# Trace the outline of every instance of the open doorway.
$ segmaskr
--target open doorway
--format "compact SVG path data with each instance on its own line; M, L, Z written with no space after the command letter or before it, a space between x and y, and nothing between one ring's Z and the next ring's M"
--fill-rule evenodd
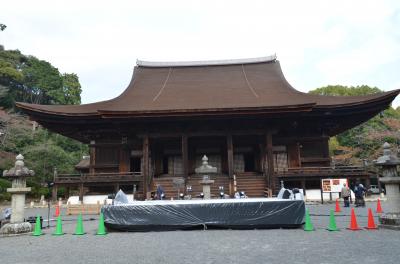
M141 157L131 157L130 162L131 173L132 172L137 173L141 173L142 169L141 171Z

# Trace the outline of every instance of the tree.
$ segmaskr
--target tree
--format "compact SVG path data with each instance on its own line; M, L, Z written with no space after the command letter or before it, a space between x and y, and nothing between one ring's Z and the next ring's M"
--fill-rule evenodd
M25 102L39 104L80 104L81 100L80 95L82 91L78 76L73 73L68 73L60 74L59 70L48 62L37 58L33 56L27 56L16 50L0 50L0 106L9 109L14 107L15 101Z
M22 69L22 72L24 76L24 93L19 96L24 102L28 102L38 104L54 104L61 103L65 96L62 93L62 80L58 69L54 67L49 63L43 60L40 60L32 56L29 56L27 62Z
M80 96L82 91L78 76L76 74L72 73L73 74L64 73L62 76L62 86L64 99L63 97L63 104L80 104L81 102L81 96Z
M370 159L380 148L385 141L386 141L396 144L400 144L400 135L399 131L400 125L400 109L394 109L391 107L364 123L342 133L331 139L331 146L335 148L342 146L350 147L360 149L355 155L360 158L365 158ZM355 96L373 94L383 92L376 87L371 87L366 85L351 87L336 85L317 88L309 93L314 94L336 96Z
M366 85L357 86L353 86L347 87L349 86L335 85L331 85L319 88L318 88L309 92L309 93L314 94L324 95L335 96L356 96L373 94L382 92L382 90L381 90L376 87L370 87Z
M25 157L27 166L35 171L35 177L28 178L28 184L32 189L31 196L38 197L42 194L46 194L46 188L42 187L45 180L52 180L54 168L57 168L59 173L73 173L74 167L80 160L83 155L87 155L88 151L88 147L75 140L70 139L58 134L52 133L43 128L39 127L37 130L33 131L30 123L26 117L16 114L10 115L12 122L7 122L3 130L5 133L2 138L7 138L4 142L0 142L0 151L17 154L22 153ZM4 165L1 169L9 169L13 163ZM2 198L2 193L0 190L0 201Z
M1 24L0 22L0 31L4 31L5 30L7 26L5 24Z
M1 106L7 109L12 108L17 94L21 93L23 88L23 82L24 76L21 69L26 61L26 57L18 51L8 51L0 50L0 88L1 92L0 97L0 106Z
M78 76L72 73L66 73L60 74L59 70L48 62L32 56L27 56L16 50L5 50L0 48L0 106L10 110L14 107L16 101L43 104L80 104L81 100L80 95L82 91ZM11 153L21 153L25 155L27 166L36 171L35 177L29 178L27 184L32 187L31 196L38 197L42 194L47 194L47 188L43 188L44 181L52 179L54 167L61 173L72 173L75 165L79 162L82 156L88 153L88 147L76 141L48 131L42 128L32 131L32 125L24 115L7 110L7 119L0 120L1 130L3 134L0 139L0 151ZM7 199L7 195L4 191L8 183L0 181L0 200Z

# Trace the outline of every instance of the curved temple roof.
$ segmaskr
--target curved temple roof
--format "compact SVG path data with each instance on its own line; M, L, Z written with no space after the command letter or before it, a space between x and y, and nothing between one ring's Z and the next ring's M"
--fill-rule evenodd
M138 61L131 82L125 91L119 96L110 100L90 104L76 105L40 105L24 103L17 103L18 107L32 114L37 113L54 116L69 116L130 117L155 115L159 116L168 115L180 116L205 113L209 114L228 113L236 113L247 111L289 112L348 107L354 107L377 103L388 106L398 94L399 90L365 96L323 96L304 93L295 90L286 80L282 72L280 65L275 56L261 58L221 61L189 62L171 62L167 63Z

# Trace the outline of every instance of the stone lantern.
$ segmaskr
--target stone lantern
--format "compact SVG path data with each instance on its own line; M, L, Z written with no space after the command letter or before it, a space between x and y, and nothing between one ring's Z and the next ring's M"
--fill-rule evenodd
M208 159L206 155L204 155L202 159L202 165L194 170L198 174L203 174L203 179L199 182L203 187L204 200L205 199L211 199L211 186L214 182L214 180L209 179L209 176L204 174L213 173L217 173L217 168L212 166L208 164Z
M380 182L385 183L386 194L387 200L385 208L387 212L379 217L380 227L390 228L395 229L400 229L400 178L397 171L397 167L400 163L400 159L395 155L391 152L389 143L385 142L383 145L383 156L381 156L376 160L375 165L381 167L383 177L379 178Z
M12 180L12 187L7 189L7 192L11 193L12 212L10 222L2 227L0 230L0 234L13 234L24 233L32 231L32 227L30 223L24 221L24 215L25 197L26 193L30 192L31 188L26 186L26 178L34 176L34 171L28 169L24 164L24 158L20 153L16 158L15 166L9 170L3 171L3 177L7 178Z

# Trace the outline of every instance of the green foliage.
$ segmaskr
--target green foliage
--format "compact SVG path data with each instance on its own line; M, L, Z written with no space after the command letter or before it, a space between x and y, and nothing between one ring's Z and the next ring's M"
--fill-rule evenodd
M23 153L26 165L31 169L35 171L35 176L27 180L28 186L32 187L31 195L35 197L40 197L40 195L48 195L47 188L43 187L43 183L53 179L54 168L57 168L58 173L74 173L74 167L80 160L82 156L88 154L88 147L74 140L70 139L58 134L52 133L42 128L33 131L27 126L12 126L9 130L8 138L2 146L0 144L0 150L15 153ZM10 168L13 164L7 164L4 169Z
M64 73L62 76L62 82L63 100L62 104L80 104L81 100L80 95L82 91L78 76L74 73L70 74Z
M9 137L2 149L7 152L20 153L27 157L26 164L35 171L36 175L42 179L51 179L53 172L53 168L56 167L60 173L69 173L73 171L74 165L78 163L83 154L87 153L87 147L84 145L76 141L55 133L51 133L45 129L40 128L33 132L31 129L27 129L27 127L12 127Z
M0 179L0 192L5 192L7 188L10 188L11 186L11 182L5 179L1 178Z
M331 137L329 140L329 148L330 156L333 156L334 155L334 151L337 150L340 145L336 137Z
M11 182L5 179L0 178L0 201L7 200L9 201L11 198L11 194L6 192L7 188L11 188Z
M33 56L28 56L23 54L17 50L0 50L0 106L9 109L13 107L15 102L18 101L39 104L80 104L81 100L80 95L82 91L77 74L61 73L53 66L48 62L37 58Z
M372 157L381 147L384 142L388 142L397 145L400 143L400 136L398 128L392 126L390 121L388 122L389 119L400 120L400 108L394 109L391 107L364 123L357 126L338 135L330 140L330 147L332 151L339 146L344 146L360 149L355 155L361 159L372 159ZM337 85L335 86L330 86L322 87L309 92L313 94L336 96L358 96L378 93L382 91L376 87L370 87L365 85L353 87L350 87Z
M38 104L53 104L59 102L60 97L62 97L62 80L59 73L58 69L54 67L49 63L43 60L39 60L33 56L29 56L27 62L24 66L22 70L22 74L24 75L24 88L23 93L19 97L22 101L27 102Z
M325 95L334 96L356 96L373 94L377 93L382 92L381 90L376 87L370 87L365 85L357 86L350 86L350 87L338 85L331 85L319 88L318 88L309 92L311 94Z
M400 119L400 107L398 107L395 109L391 107L389 108L382 113L383 118L384 117L391 118Z
M16 50L5 50L0 45L0 107L7 109L12 109L16 101L40 104L81 104L81 91L78 75L71 73L60 74L59 70L48 62L32 56L27 56ZM0 143L0 150L12 153L22 153L25 157L25 162L27 166L35 171L35 176L28 179L27 183L32 189L30 195L37 197L49 195L48 190L44 185L44 181L53 179L54 168L58 169L58 173L73 173L74 167L80 160L82 156L88 153L88 147L76 141L40 128L33 130L32 125L24 116L17 114L10 114L10 122L0 121L1 130L5 132ZM7 199L3 189L0 181L0 199ZM13 164L2 163L3 169L9 169Z
M1 145L1 150L3 150L7 152L17 153L22 152L25 146L33 145L34 143L34 138L32 132L32 130L24 126L18 127L16 126L12 126L8 128L8 130L7 137L2 146Z
M23 81L24 77L21 71L21 69L26 61L26 57L17 50L13 51L8 51L0 50L0 87L1 91L0 98L0 106L8 109L12 107L16 99L17 95L23 86Z

